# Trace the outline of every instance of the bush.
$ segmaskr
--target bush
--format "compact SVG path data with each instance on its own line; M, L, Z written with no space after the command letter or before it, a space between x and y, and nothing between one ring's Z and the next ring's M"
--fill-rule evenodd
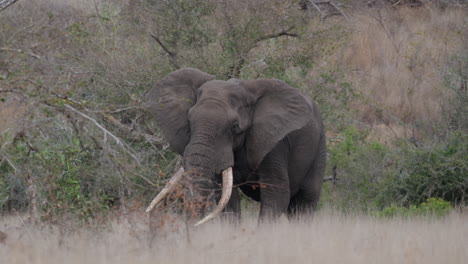
M407 206L421 203L432 197L440 198L450 202L454 205L465 204L468 200L468 135L464 134L454 133L448 142L435 147L422 149L413 147L408 147L400 152L401 157L399 170L387 188L390 199L397 202L402 205Z
M344 132L343 139L337 143L329 144L329 158L327 166L327 175L333 174L337 177L336 182L326 182L324 188L324 193L322 201L325 203L330 203L342 210L367 210L371 208L376 208L384 187L391 171L391 166L394 162L394 158L392 150L382 144L375 142L368 143L364 141L366 136L363 131L359 131L354 127L349 127Z
M408 207L420 205L430 198L438 198L449 202L454 206L467 204L468 194L468 135L454 133L448 142L436 144L434 146L416 147L406 142L393 146L386 146L379 143L365 141L365 133L353 127L350 127L344 131L343 139L339 142L328 146L330 155L326 175L335 174L337 182L325 182L322 203L330 203L343 210L381 210L385 208L390 208L394 205Z
M394 206L387 207L380 211L375 211L371 212L371 215L382 217L394 217L398 216L402 217L419 216L444 216L450 213L454 209L449 202L444 200L440 198L428 198L427 200L419 205L412 205L408 207L404 207Z

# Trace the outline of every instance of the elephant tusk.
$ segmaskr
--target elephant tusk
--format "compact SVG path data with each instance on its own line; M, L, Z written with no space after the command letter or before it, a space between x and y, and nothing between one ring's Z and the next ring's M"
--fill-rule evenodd
M146 214L152 211L154 207L158 205L169 193L169 192L173 190L176 184L182 177L184 173L185 172L183 167L181 167L173 176L166 185L160 192L152 201L146 210Z
M222 177L223 185L221 198L218 204L214 210L208 215L203 219L196 223L195 226L197 226L205 223L211 220L220 214L222 211L226 206L231 196L233 185L233 174L232 167L229 167L222 172Z

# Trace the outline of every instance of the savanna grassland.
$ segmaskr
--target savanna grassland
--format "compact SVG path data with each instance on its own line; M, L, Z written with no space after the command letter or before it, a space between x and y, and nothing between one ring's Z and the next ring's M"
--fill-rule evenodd
M176 1L154 0L21 0L0 11L0 257L2 263L147 263L208 263L212 262L297 263L467 263L468 221L466 212L468 188L468 3L463 0L419 0L335 1L263 0L180 0ZM154 122L145 112L141 104L152 84L179 67L195 67L225 80L232 78L278 78L310 95L320 105L326 128L328 152L326 178L318 211L312 220L281 221L256 227L257 204L245 198L241 202L246 212L240 227L217 221L195 229L185 221L182 199L175 194L167 201L165 208L149 219L142 212L180 163L180 157L173 153Z
M466 247L468 240L467 216L453 214L442 219L420 218L375 219L367 216L347 215L321 211L310 221L288 221L284 219L277 223L263 225L258 228L256 219L249 217L237 228L229 224L216 222L208 224L198 229L187 231L183 224L172 224L171 229L152 233L142 218L130 218L120 221L113 221L97 229L80 229L70 233L62 232L56 227L36 227L22 226L19 217L9 217L0 221L2 226L9 226L8 231L11 237L4 243L0 245L0 255L5 263L29 263L34 264L51 263L183 263L272 263L465 263L468 258Z

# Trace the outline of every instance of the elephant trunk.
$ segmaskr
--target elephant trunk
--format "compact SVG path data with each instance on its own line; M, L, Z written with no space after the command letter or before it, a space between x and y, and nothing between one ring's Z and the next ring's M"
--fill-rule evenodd
M195 132L197 130L194 126L194 130L191 139L184 152L184 161L183 166L172 178L161 192L152 202L146 211L149 212L171 192L178 181L183 178L185 188L184 188L189 207L187 207L193 215L202 215L208 210L214 207L213 211L196 224L199 225L208 221L220 214L227 204L231 196L233 181L232 165L233 161L232 154L232 150L229 151L213 148L213 146L219 146L224 144L216 144L219 139L216 135L211 135L203 132L199 133ZM222 173L222 192L219 187L220 180L215 177ZM217 200L219 200L218 204L215 206Z

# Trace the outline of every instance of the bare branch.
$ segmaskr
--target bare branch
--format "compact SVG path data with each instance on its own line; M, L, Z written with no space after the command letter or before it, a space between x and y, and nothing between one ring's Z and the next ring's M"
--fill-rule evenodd
M2 47L1 49L0 47L0 51L5 51L21 53L26 54L33 57L37 59L41 59L42 58L38 55L31 52L26 51L19 49L15 49Z
M139 165L141 163L140 162L136 156L129 150L130 148L121 140L120 139L105 128L94 119L71 106L67 104L64 104L64 106L74 112L91 121L100 129L104 131L104 135L107 136L108 135L112 137L118 145L122 147L122 149L128 153Z
M337 11L343 15L348 22L349 22L350 19L348 15L341 10L338 6L333 3L334 2L329 1L329 4L334 7Z
M297 37L300 35L293 33L288 32L293 29L294 29L294 26L291 27L285 30L281 31L277 33L267 35L263 36L262 36L255 41L257 42L269 39L276 38L283 36Z
M130 135L131 135L131 137L135 139L139 139L143 138L146 141L160 146L164 145L165 141L160 137L144 133L142 133L133 129L133 127L124 124L119 121L112 116L101 113L107 121L111 123L118 128L123 131Z
M9 158L7 155L1 152L0 153L4 160L6 160L6 161L15 172L15 174L18 170L14 164Z
M169 56L169 60L172 66L177 69L180 68L176 60L177 53L170 51L162 42L158 37L153 34L149 34Z
M348 15L343 11L335 4L331 1L330 0L326 1L319 1L315 2L311 0L309 0L309 2L319 13L321 17L322 22L323 21L328 17L335 15L340 15L344 16L347 21L351 20L350 19ZM318 5L329 5L338 12L333 12L326 14L323 12L322 11Z
M0 0L0 11L1 11L5 9L9 6L13 4L19 0Z
M322 18L324 16L323 13L316 3L313 1L309 0L309 1L316 10L317 8L317 10Z
M97 17L104 20L111 20L107 17L102 16L100 12L99 11L99 7L97 2L95 1L97 0L94 0L94 5Z

